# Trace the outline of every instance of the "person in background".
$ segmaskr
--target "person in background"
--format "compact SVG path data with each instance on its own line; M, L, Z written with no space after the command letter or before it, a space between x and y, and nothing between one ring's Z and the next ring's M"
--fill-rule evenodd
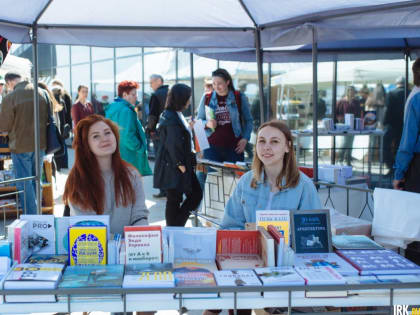
M96 93L92 93L92 102L94 110L95 113L100 115L105 116L105 113L104 108L102 102L100 102L97 98L97 97Z
M0 106L2 101L3 95L5 84L5 82L3 78L0 78Z
M15 72L7 72L4 79L5 80L6 88L5 94L11 93L13 91L15 87L22 79L21 75Z
M159 120L161 114L164 110L169 89L168 85L164 85L164 80L162 76L157 74L150 75L150 86L154 92L152 93L149 104L149 115L148 113L146 132L149 136L152 141L155 155L156 156L160 143L159 137L156 131L156 127ZM165 198L167 193L163 190L160 190L158 194L153 195L154 198Z
M235 162L244 160L244 152L246 145L250 139L253 119L250 112L250 108L247 97L242 93L235 90L231 76L225 69L219 68L212 73L214 91L203 95L199 105L197 118L204 121L210 148L204 150L204 158L215 161L222 162L226 161ZM199 171L198 176L202 190L204 190L204 185L206 178L206 173ZM208 116L206 112L213 112L213 118Z
M75 103L72 107L71 109L71 113L73 124L73 129L74 129L79 121L84 118L90 115L94 114L94 109L91 103L87 101L88 93L88 87L81 84L78 88L78 96Z
M209 93L213 92L213 83L211 79L205 78L204 81L204 93Z
M72 100L70 95L65 89L63 84L60 80L56 79L54 79L51 83L52 88L51 89L53 93L55 93L55 89L59 89L60 93L60 100L61 98L63 102L64 101L64 112L65 115L64 120L67 125L68 123L71 131L73 129L72 122L71 112L72 104ZM58 102L62 103L61 101Z
M47 135L48 107L51 102L47 93L38 87L39 101L39 120L40 142L40 154L39 165L36 165L34 130L34 85L28 81L24 81L17 83L15 77L15 84L12 91L4 97L0 109L0 131L8 132L9 142L9 146L13 163L13 170L16 179L30 177L36 175L36 168L42 169L43 158L47 143ZM36 187L35 181L16 182L17 191L25 190L26 198L23 193L19 194L20 206L24 209L26 214L37 214Z
M119 150L120 139L118 128L112 121L97 114L93 114L81 120L76 126L73 146L75 153L75 162L66 181L63 197L64 203L70 206L70 215L110 215L110 233L123 233L124 226L141 225L148 225L148 218L149 212L145 204L145 196L142 178L134 166L122 160Z
M165 215L167 226L184 226L190 216L190 212L196 210L202 199L202 191L195 173L196 161L192 133L192 126L189 125L182 113L190 104L191 98L191 88L184 84L175 84L171 89L168 95L166 108L160 117L158 131L161 143L157 153L154 174L154 187L164 189L167 193L167 199ZM185 193L186 199L182 201Z
M345 96L337 103L336 116L339 123L344 123L345 114L350 113L354 114L354 118L361 118L362 110L361 106L360 101L356 96L356 89L352 86L347 86ZM345 161L347 165L351 165L352 159L352 148L354 139L354 135L346 135L342 144L338 160L341 164Z
M388 176L392 175L394 160L400 143L403 127L404 114L405 96L405 77L399 77L396 81L396 88L391 91L386 95L385 106L385 112L383 124L385 133L383 139L383 155L384 161L389 171L387 175Z
M105 110L105 117L111 120L119 127L121 136L120 153L123 160L133 165L139 172L143 176L151 175L152 173L148 162L147 145L145 133L143 127L137 117L134 107L137 100L137 90L139 86L137 82L125 80L118 85L118 96L113 103L109 104Z
M286 124L276 119L261 125L257 132L256 153L253 160L252 169L241 177L236 188L226 206L222 223L222 229L244 229L247 222L256 222L256 210L268 209L273 210L301 210L320 209L321 203L315 187L312 180L298 170L293 147L293 139L290 131Z
M384 114L385 101L386 97L386 92L384 87L382 83L377 83L375 89L369 95L365 103L365 111L375 111L376 115L377 124L380 126L383 124Z

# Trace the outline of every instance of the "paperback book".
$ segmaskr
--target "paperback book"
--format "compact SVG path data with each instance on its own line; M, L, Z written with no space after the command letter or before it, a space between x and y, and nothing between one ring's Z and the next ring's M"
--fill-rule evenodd
M267 229L271 236L272 236L274 240L275 258L275 265L278 266L282 266L284 265L285 245L285 239L283 233L280 232L276 227L272 225L268 225Z
M55 217L55 237L56 241L55 244L56 248L56 252L54 252L58 255L67 254L68 256L68 248L69 250L68 241L68 229L70 225L70 217Z
M89 227L94 226L106 226L107 228L107 239L110 239L110 216L108 215L83 215L81 216L70 216L69 219L69 226L85 226Z
M125 252L126 256L125 263L129 264L154 263L158 263L162 262L162 231L160 226L124 226L125 244Z
M105 265L107 261L107 226L71 226L69 229L69 259L70 265L96 265L100 264Z
M62 264L19 264L14 266L4 282L4 289L35 289L33 290L42 289L55 289L60 281L65 266ZM6 302L56 302L56 295L46 295L34 294L32 295L6 295Z
M375 250L380 250L384 249L383 247L368 237L364 235L333 235L332 240L333 246L337 249L350 249L354 250L358 249Z
M187 293L182 295L182 298L217 298L218 294L216 288L216 283L212 272L205 268L200 268L188 266L179 267L175 266L174 270L175 282L176 287L189 287L193 286L210 287L215 287L215 293ZM175 297L178 298L177 294Z
M261 286L261 283L257 276L253 270L247 270L225 270L215 271L214 275L216 282L219 287L228 286L246 287L247 286ZM261 297L261 292L240 292L236 295L239 297ZM231 292L221 292L220 295L222 297L233 297L235 293Z
M54 255L56 250L55 247L55 228L54 215L21 215L20 218L22 220L28 221L31 227L31 235L32 252L38 254L45 254Z
M258 228L261 245L261 256L264 262L264 266L269 267L274 267L275 265L275 257L274 240L270 233L263 227L259 226Z
M68 255L46 255L34 254L36 255L32 255L27 259L27 263L34 264L49 264L53 263L58 264L62 264L67 265L68 261Z
M266 229L268 229L268 226L271 225L275 227L283 236L285 241L285 245L289 247L290 225L290 210L256 210L256 225L264 227Z
M252 269L266 266L260 255L252 254L218 254L216 257L216 261L218 266L220 270L231 269Z
M85 266L68 266L65 271L63 277L62 281L59 285L59 288L72 288L95 287L100 287L119 288L122 286L124 270L124 265L89 265Z
M318 254L295 254L295 267L312 267L327 266L332 268L343 276L355 276L359 274L358 270L356 269L350 264L338 255L334 253L322 253Z
M30 241L29 237L31 232L31 228L29 222L24 220L20 220L13 229L14 238L14 245L13 243L14 251L14 260L19 264L24 263L31 253L30 246Z

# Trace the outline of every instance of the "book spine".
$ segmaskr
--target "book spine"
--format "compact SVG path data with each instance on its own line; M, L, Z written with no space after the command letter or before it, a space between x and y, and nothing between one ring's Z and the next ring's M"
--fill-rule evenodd
M370 274L369 272L367 273L361 269L361 267L357 264L355 263L344 254L342 252L338 251L336 253L341 257L355 268L359 273L359 275L366 275Z
M20 260L22 260L22 245L23 247L21 235L22 233L22 228L18 227L19 228L15 227L14 230L14 260L15 260L19 263L24 263Z

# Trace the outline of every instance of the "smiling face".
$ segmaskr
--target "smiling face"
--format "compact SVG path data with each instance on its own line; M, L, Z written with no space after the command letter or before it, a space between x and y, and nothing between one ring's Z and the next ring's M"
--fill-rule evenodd
M223 78L218 76L214 76L212 79L213 83L213 87L217 94L221 96L224 96L228 94L229 88L228 89L230 81L228 79L227 81Z
M258 134L257 141L256 149L258 157L265 166L277 166L282 167L285 153L289 153L289 145L285 136L279 129L270 126L266 126L260 130Z
M97 157L103 157L112 156L116 149L117 144L116 143L116 138L110 127L106 123L102 121L98 121L91 126L88 133L88 141L89 147L93 154Z

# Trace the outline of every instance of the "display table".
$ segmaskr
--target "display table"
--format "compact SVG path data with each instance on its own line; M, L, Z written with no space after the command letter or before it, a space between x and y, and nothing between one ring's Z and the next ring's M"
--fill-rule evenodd
M420 282L414 283L391 283L330 286L305 286L305 288L317 291L338 290L349 290L349 296L342 298L312 298L294 297L296 291L302 291L303 286L277 287L265 287L264 291L278 291L282 296L275 298L258 298L240 297L236 298L178 299L163 299L152 295L159 293L177 292L181 293L214 292L214 288L193 287L166 289L121 289L95 288L48 290L37 290L35 294L52 293L63 295L72 294L82 295L89 294L97 294L98 299L85 300L74 298L54 303L10 303L0 304L0 313L69 312L83 312L96 311L115 312L134 311L171 310L179 309L195 310L210 309L260 309L268 307L288 307L333 306L337 307L372 306L416 305L420 300ZM122 298L105 299L107 295L123 294L125 293L151 293L150 297L140 298L134 301L126 301ZM261 291L261 287L219 287L216 291L225 292L252 292ZM20 290L18 294L34 294L33 290ZM7 291L3 290L1 294L16 293L18 291ZM363 315L370 312L364 310Z

